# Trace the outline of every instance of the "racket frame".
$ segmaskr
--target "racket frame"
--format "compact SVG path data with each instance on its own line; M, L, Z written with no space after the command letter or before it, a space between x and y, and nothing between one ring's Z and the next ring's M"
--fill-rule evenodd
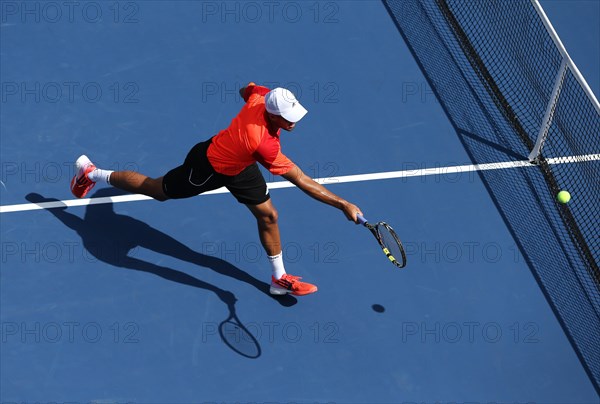
M399 238L394 230L388 223L381 221L374 224L369 223L362 215L357 215L358 222L370 230L378 242L382 250L392 264L399 268L404 268L406 265L406 254L403 246ZM383 241L379 229L380 227L384 227L389 233L397 244L400 250L401 257L397 257L393 256ZM401 258L401 260L397 259Z

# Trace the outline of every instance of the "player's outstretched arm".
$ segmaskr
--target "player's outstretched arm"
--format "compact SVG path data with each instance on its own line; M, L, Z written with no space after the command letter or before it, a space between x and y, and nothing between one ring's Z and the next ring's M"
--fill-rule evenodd
M357 214L362 214L360 208L337 195L333 193L323 186L315 181L304 173L296 164L292 169L282 176L314 199L342 210L347 218L355 222L357 221Z

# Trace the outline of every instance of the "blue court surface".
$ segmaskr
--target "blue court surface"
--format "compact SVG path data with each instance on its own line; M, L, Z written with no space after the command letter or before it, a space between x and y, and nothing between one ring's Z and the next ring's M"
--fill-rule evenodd
M1 204L5 206L74 199L69 190L75 158L84 153L103 169L133 169L157 178L181 163L190 147L224 129L243 104L236 91L250 81L292 89L310 112L292 133L282 134L283 151L310 176L323 179L329 189L359 206L370 220L385 220L395 227L407 249L408 267L399 271L387 262L368 231L347 221L341 212L312 200L297 189L272 187L271 194L279 213L287 271L319 286L319 292L311 296L276 298L269 296L270 266L258 240L254 218L228 192L163 203L149 200L68 206L2 213L0 403L203 403L207 402L460 403L598 403L600 399L476 171L447 174L445 167L472 164L381 1L258 2L198 1L45 2L1 1ZM541 2L566 47L595 93L600 94L600 2L578 0ZM343 176L400 171L414 172L439 167L435 175L342 182ZM123 194L100 184L92 191L92 199ZM252 338L227 322L233 315L247 328ZM264 173L269 183L284 180Z

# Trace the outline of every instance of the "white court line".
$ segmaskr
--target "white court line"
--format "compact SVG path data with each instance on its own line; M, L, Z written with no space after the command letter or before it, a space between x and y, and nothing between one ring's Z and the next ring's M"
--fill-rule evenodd
M516 168L523 167L536 167L527 160L516 161L469 165L454 166L386 172L341 176L315 179L319 183L329 185L344 183L426 176L437 175L444 175L468 172ZM137 194L108 197L66 200L62 201L45 202L37 204L33 203L0 206L0 213L7 213L66 207L84 206L98 204L132 202L153 199L149 197ZM600 160L600 154L552 158L547 160L549 164L560 164ZM295 186L286 180L268 183L269 189L289 188ZM225 187L216 190L207 192L202 195L225 193L229 192Z

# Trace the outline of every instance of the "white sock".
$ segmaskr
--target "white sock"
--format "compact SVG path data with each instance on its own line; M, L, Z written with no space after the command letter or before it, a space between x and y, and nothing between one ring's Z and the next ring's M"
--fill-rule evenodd
M88 174L88 178L92 181L97 182L102 181L108 183L106 184L110 184L109 180L111 174L115 171L109 170L95 169L95 170L91 172Z
M278 255L272 256L268 256L269 262L271 263L273 272L273 276L275 279L279 279L284 275L286 274L283 261L283 254L281 251Z

